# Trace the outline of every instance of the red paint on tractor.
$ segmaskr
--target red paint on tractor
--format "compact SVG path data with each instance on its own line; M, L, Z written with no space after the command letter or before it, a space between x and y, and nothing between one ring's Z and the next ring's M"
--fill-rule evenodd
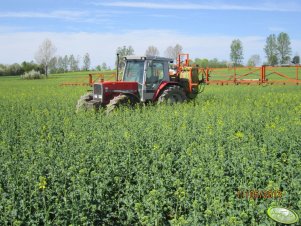
M101 84L103 88L103 104L108 104L112 98L113 99L116 96L120 95L121 93L130 94L138 96L138 84L137 82L133 82L115 81L105 81L97 84Z
M155 93L152 101L157 101L160 95L167 86L172 85L179 85L177 84L179 83L175 82L162 81L159 86Z

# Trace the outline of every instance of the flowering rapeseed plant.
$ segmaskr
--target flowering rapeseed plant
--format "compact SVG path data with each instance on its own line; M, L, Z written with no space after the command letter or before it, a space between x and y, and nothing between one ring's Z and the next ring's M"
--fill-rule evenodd
M40 178L39 184L38 182L39 189L43 190L46 189L47 182L46 177L42 176Z

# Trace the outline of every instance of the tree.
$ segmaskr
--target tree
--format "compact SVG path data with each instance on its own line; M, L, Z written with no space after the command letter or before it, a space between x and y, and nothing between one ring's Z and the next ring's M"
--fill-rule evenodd
M266 57L268 61L268 64L273 66L277 64L278 62L278 50L276 36L275 34L272 34L268 36L266 40L266 46L264 48L264 52L265 50Z
M298 54L294 54L296 55L293 57L292 63L299 65L300 63L300 56Z
M123 56L124 57L129 55L133 55L134 53L134 49L130 46L127 47L125 46L121 47L118 47L116 53L119 54L119 65L117 65L117 58L115 63L116 67L118 67L122 69L124 66Z
M288 34L282 32L278 35L277 40L277 48L279 55L279 63L281 64L285 64L289 63L291 55L292 50L290 46L291 43Z
M79 69L79 56L77 56L76 60L73 54L71 54L69 58L70 71L78 71Z
M17 63L15 63L6 67L7 72L6 70L7 75L20 75L24 73L24 71L22 67Z
M101 66L101 69L105 71L106 70L108 69L107 65L104 61Z
M102 71L109 70L109 68L105 62L104 61L101 65L97 65L95 69L98 71Z
M57 59L57 73L61 73L64 72L64 60L60 55Z
M240 65L242 63L243 57L243 49L242 42L238 39L236 39L232 41L231 48L230 58L234 64L234 66Z
M32 61L30 62L23 61L21 65L24 71L24 72L28 72L34 70L38 71L39 70L39 66Z
M77 54L76 61L76 71L80 71L80 63L81 57L78 55Z
M174 60L173 56L174 58L174 50L172 46L171 46L167 47L167 48L164 53L165 58L166 57L173 58Z
M4 76L6 72L6 66L2 64L0 64L0 76Z
M183 48L180 44L176 44L173 48L172 46L167 47L167 48L164 53L165 56L174 60L176 60L177 59L179 54L183 52Z
M65 55L62 62L62 67L65 73L66 72L67 72L69 68L70 65L68 56L66 55Z
M52 57L49 63L49 67L48 65L50 73L56 73L57 71L57 64L58 60L57 57L53 57L53 59Z
M76 69L76 62L75 58L73 54L71 54L68 59L68 60L70 67L70 71L75 71Z
M45 74L47 78L48 76L48 67L52 58L53 58L56 51L56 47L52 44L51 40L47 39L45 39L41 45L40 45L38 50L35 56L35 61L36 59L37 63L43 65L44 69L45 69Z
M203 68L207 68L209 64L209 60L207 59L203 59L197 58L194 60L194 64L198 65L198 66Z
M159 56L159 50L154 46L149 46L145 53L146 56Z
M83 65L84 63L83 68L83 70L88 71L90 67L91 64L90 59L89 53L86 53L83 59Z
M94 68L98 71L101 71L102 69L101 70L101 65L98 65Z
M252 55L248 61L247 65L250 66L255 67L253 66L258 66L261 62L260 56L257 54L253 55Z
M223 68L227 67L227 62L225 61L220 61L216 58L209 60L208 65L209 68Z

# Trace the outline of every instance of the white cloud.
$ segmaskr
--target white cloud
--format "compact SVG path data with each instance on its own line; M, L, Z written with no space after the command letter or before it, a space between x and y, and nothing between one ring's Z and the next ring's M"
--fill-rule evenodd
M262 59L264 59L263 50L265 43L265 37L237 37L213 35L188 35L168 30L137 30L117 34L109 33L76 33L24 32L0 34L0 63L10 64L16 62L20 63L25 60L29 61L34 59L34 55L42 41L47 38L51 40L57 48L57 55L73 54L83 56L87 51L90 55L93 67L104 62L112 66L114 65L116 49L120 46L127 46L131 45L134 49L136 55L143 55L149 45L155 45L159 50L162 57L166 48L171 45L173 46L178 43L182 45L185 52L190 53L191 58L209 58L207 59L217 58L220 60L229 60L230 46L233 39L239 38L243 42L245 61L253 54L260 54ZM293 51L301 51L301 40L292 40Z
M252 11L264 11L287 12L300 12L301 10L300 5L291 4L275 3L276 2L270 3L265 2L258 4L254 4L254 6L246 5L241 4L241 5L226 3L220 2L206 3L208 4L198 3L188 3L190 2L176 3L171 1L167 3L147 2L125 1L115 1L111 2L94 2L93 4L102 6L121 7L135 8L154 9L182 10L217 10Z
M82 18L89 15L87 12L83 11L76 11L60 10L56 10L58 11L44 12L32 12L28 11L22 12L3 12L0 14L0 18L46 18L57 19L72 20Z
M48 19L68 21L89 23L95 25L101 25L106 24L105 27L111 27L107 24L110 24L115 16L123 15L129 14L130 12L118 10L93 10L89 9L89 10L78 11L74 10L57 10L46 12L48 11L22 11L16 12L18 11L2 12L0 14L0 18L29 19ZM19 31L25 29L15 29ZM1 29L0 32L4 32Z

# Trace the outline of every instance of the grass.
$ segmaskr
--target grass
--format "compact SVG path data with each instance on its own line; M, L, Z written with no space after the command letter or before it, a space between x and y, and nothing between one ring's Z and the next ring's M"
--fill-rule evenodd
M106 116L100 113L88 112L75 113L76 100L86 91L87 87L60 87L61 82L73 82L86 74L51 75L48 79L29 81L14 77L0 77L0 225L167 225L277 225L265 214L269 206L283 206L295 210L300 216L301 200L301 183L300 179L301 165L301 98L299 86L207 86L202 94L193 102L170 106L148 106L132 110L123 108L113 114ZM252 191L282 191L282 197L237 197L238 192L248 193Z

